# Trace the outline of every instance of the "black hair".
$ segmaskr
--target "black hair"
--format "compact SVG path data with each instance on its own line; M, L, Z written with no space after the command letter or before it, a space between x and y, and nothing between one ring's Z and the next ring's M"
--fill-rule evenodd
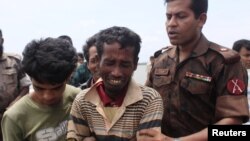
M71 37L67 35L62 35L57 38L68 40L66 41L70 42L73 46L73 43Z
M208 7L208 0L191 0L191 2L190 9L194 12L196 20L202 13L207 13ZM165 0L165 3L171 2L176 0Z
M89 49L96 44L96 42L98 34L94 34L94 35L87 39L86 43L83 45L83 49L84 57L88 64L89 60Z
M247 48L245 49L250 50L250 40L245 39L242 39L235 41L233 45L232 49L238 52L242 49L240 48Z
M46 39L34 40L33 40L25 46L25 48L22 54L23 54L22 66L24 71L33 79L41 83L58 84L64 82L71 74L75 68L76 67L77 57L76 51L74 47L69 42L62 39L56 38L44 38Z
M78 51L77 56L83 59L84 55L83 57L83 53L79 52Z
M137 62L139 58L138 59L138 55L140 51L141 45L140 47L141 40L140 36L131 30L125 27L122 27L114 26L100 31L96 42L98 57L99 55L100 59L103 53L103 47L105 43L107 44L111 44L117 42L121 45L121 48L125 48L129 47L134 48L134 61Z

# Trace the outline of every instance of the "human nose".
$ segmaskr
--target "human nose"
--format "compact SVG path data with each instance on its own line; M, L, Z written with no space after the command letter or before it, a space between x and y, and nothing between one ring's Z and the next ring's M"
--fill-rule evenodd
M52 93L50 90L46 90L45 92L44 90L43 99L46 100L52 100L54 97L53 91Z
M112 75L116 77L120 77L122 75L121 68L119 67L115 67L112 71Z
M169 19L167 19L167 26L176 26L177 24L176 18L173 16Z

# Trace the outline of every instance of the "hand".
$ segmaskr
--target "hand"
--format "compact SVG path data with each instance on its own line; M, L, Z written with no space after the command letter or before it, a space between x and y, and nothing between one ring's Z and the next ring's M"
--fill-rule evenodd
M166 138L166 136L158 131L153 129L144 129L140 131L139 132L139 138L138 136L137 141L167 141Z
M86 137L86 139L85 137L83 141L95 141L97 140L93 137Z

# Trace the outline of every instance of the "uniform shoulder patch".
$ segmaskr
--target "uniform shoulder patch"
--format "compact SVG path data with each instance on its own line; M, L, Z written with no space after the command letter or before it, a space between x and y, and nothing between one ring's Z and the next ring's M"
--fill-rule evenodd
M243 94L243 93L245 90L246 86L242 80L238 79L232 79L228 81L227 84L227 88L228 92L234 95L239 95Z
M161 49L156 51L154 54L154 58L156 58L162 54L164 52L174 47L172 46L168 46L161 48Z
M211 49L219 53L224 59L226 64L229 64L234 63L240 61L240 57L238 53L235 51L226 47L223 47L214 43L211 43L210 48Z

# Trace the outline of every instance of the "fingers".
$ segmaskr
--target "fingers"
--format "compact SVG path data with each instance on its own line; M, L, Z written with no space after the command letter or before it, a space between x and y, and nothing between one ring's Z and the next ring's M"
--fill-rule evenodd
M139 133L140 136L148 136L152 137L157 136L158 133L159 132L153 129L142 129L144 130L140 130Z
M82 141L96 141L94 137L87 137Z

